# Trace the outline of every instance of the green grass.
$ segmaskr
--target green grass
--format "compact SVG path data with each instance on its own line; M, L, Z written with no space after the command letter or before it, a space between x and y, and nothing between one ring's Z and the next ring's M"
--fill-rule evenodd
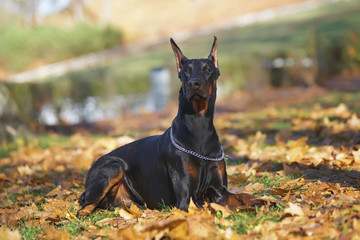
M260 213L258 208L257 208L253 211L245 210L237 212L233 212L232 216L227 217L227 220L229 220L234 223L232 224L234 225L230 227L234 230L239 234L245 234L246 232L267 221L276 222L281 222L280 213L283 207L281 206L276 205L267 209ZM219 227L222 228L221 224Z
M66 143L70 141L70 137L68 136L52 135L48 134L38 135L35 139L26 140L19 138L12 142L10 142L4 141L0 143L0 158L2 158L9 157L10 153L17 150L22 147L27 146L45 148L49 148L51 145L56 144L61 144L59 145ZM5 170L6 166L0 166L0 172L2 172Z
M268 207L261 211L256 207L255 210L241 210L237 212L233 212L231 216L227 217L227 220L231 221L233 225L230 227L234 230L239 234L245 234L249 230L268 221L275 222L281 221L281 213L284 208L285 207L278 203L273 206ZM282 177L274 175L271 175L266 172L263 176L259 178L255 178L252 174L248 181L251 183L260 183L264 185L264 189L279 187L283 183L290 180L298 178L300 176L292 176ZM270 190L266 190L258 192L254 195L258 196L269 195L278 198L278 196L273 196ZM219 228L224 228L220 223Z
M72 222L67 222L61 225L59 228L60 229L64 231L68 231L72 236L77 236L86 229L84 227L81 222L82 221L70 221Z
M20 139L18 139L12 142L5 142L7 141L0 142L0 158L4 158L9 156L10 152L15 151L20 147L24 145L24 140ZM0 166L0 172L3 172L6 167L6 166L1 165L3 166Z
M64 135L46 134L41 134L39 135L38 135L34 138L29 139L25 139L19 138L14 141L10 142L4 141L0 143L0 158L10 157L9 156L12 151L16 151L20 148L26 146L27 146L35 148L37 147L45 149L50 147L53 145L64 145L68 144L71 140L71 136ZM105 137L105 135L94 135L96 134L89 136L93 140ZM0 173L4 171L7 167L8 166L1 165L0 168Z
M27 224L22 221L20 221L20 223L19 230L21 235L23 239L27 240L28 239L40 239L36 236L39 234L44 233L44 231L41 226L32 226Z
M265 174L260 178L255 178L251 173L249 180L252 183L260 183L264 185L264 189L265 188L279 187L281 183L285 181L286 180L278 176L269 176L269 175L266 171Z
M122 35L121 31L113 27L107 26L100 26L84 24L79 24L70 29L65 29L57 27L44 25L27 29L23 28L18 28L14 26L8 26L0 28L0 60L3 64L3 67L9 71L22 71L29 67L32 62L38 60L46 63L50 63L70 58L76 56L112 47L118 45L121 41Z
M173 207L171 206L166 205L164 201L162 200L163 201L158 204L159 208L160 211L165 212L171 212Z

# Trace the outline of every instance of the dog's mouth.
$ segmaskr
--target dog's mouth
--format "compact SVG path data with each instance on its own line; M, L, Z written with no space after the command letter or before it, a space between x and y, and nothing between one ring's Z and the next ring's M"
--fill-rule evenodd
M205 93L201 91L189 91L187 95L187 99L190 101L208 101L209 99L209 98L208 94Z
M189 99L191 101L198 101L207 100L207 97L204 96L200 94L194 94L190 96Z
M209 97L197 92L190 95L188 95L188 100L192 102L195 112L200 115L204 115L207 112L208 104Z

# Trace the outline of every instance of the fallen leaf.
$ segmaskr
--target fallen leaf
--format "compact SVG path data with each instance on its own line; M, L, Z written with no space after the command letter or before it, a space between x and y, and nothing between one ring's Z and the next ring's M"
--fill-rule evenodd
M264 186L262 183L255 182L257 183L250 183L246 185L242 188L241 187L241 192L250 193L250 194L253 193L259 192L259 191L263 190Z
M223 206L216 203L210 203L210 208L214 210L216 212L220 211L222 215L223 218L226 218L232 214L230 210L226 207Z
M297 205L290 202L289 203L289 207L284 210L284 213L289 214L293 216L303 216L304 214L301 208Z
M20 240L21 238L21 236L18 230L15 230L13 231L3 226L1 227L0 228L0 235L2 240Z
M137 217L123 208L118 208L118 210L115 210L115 213L121 215L119 216L126 220L133 219Z
M58 195L61 191L62 188L61 185L58 185L58 186L45 195L45 197L54 197Z
M66 240L70 240L70 235L68 231L64 231L60 229L54 229L49 226L49 225L45 225L44 224L43 229L45 233L44 235L40 236L40 239L49 239Z

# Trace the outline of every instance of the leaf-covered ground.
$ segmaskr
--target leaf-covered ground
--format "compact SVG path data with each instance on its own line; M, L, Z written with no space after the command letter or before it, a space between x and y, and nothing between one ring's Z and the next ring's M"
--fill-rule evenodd
M360 195L359 191L360 169L360 120L359 116L360 100L357 93L315 91L308 89L273 91L266 95L254 96L239 93L226 100L219 101L215 122L225 151L229 156L227 169L229 177L229 187L234 192L248 192L267 203L263 207L239 209L233 212L216 204L209 204L202 209L197 209L192 203L188 213L166 206L159 206L161 210L139 209L133 205L130 209L118 208L114 211L98 210L85 219L78 219L75 215L79 207L77 200L83 190L87 170L95 159L115 148L139 137L162 131L171 120L172 114L166 115L151 131L136 131L138 125L132 123L132 131L126 132L132 136L119 134L123 130L115 129L118 135L113 137L93 137L89 135L76 134L65 140L55 135L51 137L55 143L44 149L39 141L24 142L20 140L16 142L16 149L7 153L8 149L13 149L14 144L3 144L1 152L3 156L0 160L0 239L90 239L236 239L240 237L250 239L360 239Z

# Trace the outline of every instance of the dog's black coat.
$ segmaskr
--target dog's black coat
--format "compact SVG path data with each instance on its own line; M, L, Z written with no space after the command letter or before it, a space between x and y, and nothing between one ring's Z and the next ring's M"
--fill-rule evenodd
M249 194L232 194L227 189L227 178L225 160L217 161L204 160L179 150L170 141L170 129L172 129L175 142L182 147L211 158L215 158L221 156L222 151L213 121L216 96L216 82L220 74L218 67L217 54L217 40L214 36L214 42L209 57L205 59L187 59L173 40L171 38L171 45L175 55L179 77L182 83L179 95L179 110L170 128L161 135L144 138L121 147L99 158L89 170L86 181L86 190L80 198L81 207L77 216L84 216L89 214L96 208L108 208L122 205L129 206L132 202L139 206L146 205L149 209L157 208L164 204L172 206L187 211L191 197L197 206L202 206L205 201L219 203L233 208L245 204L252 205L258 202Z

